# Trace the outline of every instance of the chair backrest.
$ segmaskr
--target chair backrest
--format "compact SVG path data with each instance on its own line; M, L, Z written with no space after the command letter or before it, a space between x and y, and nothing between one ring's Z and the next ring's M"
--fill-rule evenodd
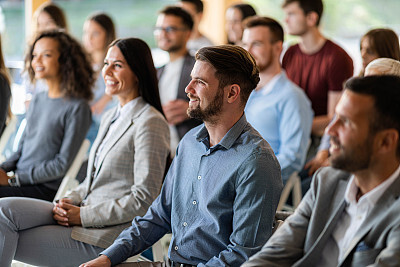
M70 190L76 187L80 183L76 180L76 176L85 158L90 145L90 141L87 139L85 139L82 144L74 160L63 179L63 180L60 186L54 199L56 200L62 198L68 190Z
M290 211L294 211L297 207L301 201L302 198L301 179L299 176L297 171L294 171L289 178L286 183L282 191L279 203L278 204L277 211L284 211L282 210ZM288 205L287 200L288 202L289 194L292 193L292 206ZM311 137L308 141L306 151L308 151L311 145Z
M13 151L17 151L19 143L24 132L27 122L26 118L24 118L21 122L16 133L14 140L12 149Z
M275 215L274 221L274 225L272 230L272 234L274 234L277 229L283 224L287 217L288 217L293 214L293 212L279 211L277 211Z
M142 255L140 254L135 255L127 259L125 262L126 265L129 266L127 263L138 262L142 261L149 262L149 261L160 262L166 261L168 257L168 249L172 236L172 234L167 234L162 237L162 238L152 245L151 249L152 247L153 260L148 259Z
M281 211L285 210L289 211L293 211L296 209L300 202L302 198L301 179L298 174L298 172L293 172L292 174L287 181L282 191L279 203L278 204L277 211ZM292 193L292 202L293 202L292 206L288 205L287 203L289 196L290 193Z
M3 162L5 159L3 153L8 141L10 137L14 132L16 127L17 122L17 118L16 116L12 116L2 134L0 138L0 162Z

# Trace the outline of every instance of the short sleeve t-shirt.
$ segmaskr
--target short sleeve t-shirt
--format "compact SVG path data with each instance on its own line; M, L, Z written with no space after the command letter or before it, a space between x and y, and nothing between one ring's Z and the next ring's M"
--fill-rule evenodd
M353 75L353 62L350 56L340 47L328 39L322 48L317 52L313 54L306 54L302 52L298 44L290 47L285 54L283 58L282 65L290 79L305 91L306 94L311 101L315 116L324 115L328 114L328 91L341 91L343 88L343 83Z

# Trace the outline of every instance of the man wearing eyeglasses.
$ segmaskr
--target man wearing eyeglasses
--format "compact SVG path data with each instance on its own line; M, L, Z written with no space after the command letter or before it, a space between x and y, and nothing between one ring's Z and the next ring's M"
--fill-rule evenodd
M185 92L185 88L191 80L190 73L194 65L195 60L189 53L186 47L191 34L194 22L190 14L181 8L174 6L168 6L162 10L159 14L154 32L158 46L161 49L168 52L170 60L169 63L158 69L159 91L164 113L170 126L171 138L171 150L173 154L181 138L192 128L200 124L200 121L193 119L189 119L187 112L189 101Z

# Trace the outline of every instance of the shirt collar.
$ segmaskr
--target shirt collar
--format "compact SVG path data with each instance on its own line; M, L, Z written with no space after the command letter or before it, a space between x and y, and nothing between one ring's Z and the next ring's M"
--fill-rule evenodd
M128 114L130 114L131 110L134 108L141 98L141 96L139 96L125 104L126 105L122 106L119 104L118 104L116 113L114 115L112 120L110 121L114 121L120 118L120 117L123 118Z
M369 192L363 195L359 200L359 202L364 201L364 199L373 205L376 204L376 203L386 190L396 179L400 174L400 164L399 166L391 176L379 185ZM355 183L355 179L353 174L347 186L345 194L345 200L347 204L352 203L356 203L356 197L359 190L359 189Z
M283 75L284 75L284 72L282 70L281 72L277 74L265 85L260 89L260 93L263 95L267 95L268 93L272 91L279 78Z
M245 114L243 113L241 117L232 127L225 135L220 142L216 145L213 147L221 146L225 148L225 149L229 149L234 143L241 134L247 124L247 120ZM208 141L209 135L207 129L204 124L203 124L201 128L199 129L195 135L198 142L202 142L208 146L209 144L209 139Z

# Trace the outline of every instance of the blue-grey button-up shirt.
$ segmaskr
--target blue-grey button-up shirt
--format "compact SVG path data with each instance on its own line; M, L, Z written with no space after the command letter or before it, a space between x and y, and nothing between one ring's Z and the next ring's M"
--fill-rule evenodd
M172 232L172 238L169 250L169 258L176 262L202 266L239 266L262 247L271 235L273 220L282 188L282 183L279 164L270 146L251 126L243 115L216 146L209 147L209 134L204 124L193 129L186 134L178 146L176 155L167 175L159 197L152 204L145 216L135 218L130 227L123 231L114 243L102 253L110 258L113 265L123 261L127 258L140 252L153 244L166 233Z

